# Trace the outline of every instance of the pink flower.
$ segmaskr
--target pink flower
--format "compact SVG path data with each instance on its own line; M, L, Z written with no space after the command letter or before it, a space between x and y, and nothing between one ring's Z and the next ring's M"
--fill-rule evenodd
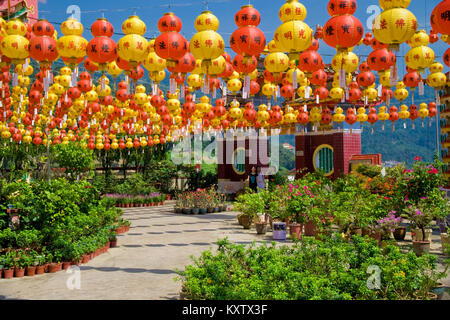
M438 174L438 170L436 168L432 168L434 169L428 171L429 174Z
M421 157L417 156L414 158L414 161L420 161L423 159Z

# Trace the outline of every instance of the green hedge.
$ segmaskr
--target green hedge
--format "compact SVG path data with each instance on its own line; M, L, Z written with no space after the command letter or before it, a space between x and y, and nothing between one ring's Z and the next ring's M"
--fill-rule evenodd
M277 248L275 244L258 246L254 244L248 247L229 243L227 239L218 241L218 252L204 251L200 258L194 260L194 264L186 267L185 271L179 271L179 279L183 285L183 295L189 299L202 300L322 300L379 299L414 299L416 294L419 298L425 298L438 279L445 277L445 273L436 273L436 256L417 257L414 253L401 253L398 247L391 245L381 249L373 239L354 236L350 243L344 241L339 237L322 242L306 237L302 242L291 247L285 246ZM367 283L370 276L371 265L379 268L381 277L380 288L375 290L369 289Z

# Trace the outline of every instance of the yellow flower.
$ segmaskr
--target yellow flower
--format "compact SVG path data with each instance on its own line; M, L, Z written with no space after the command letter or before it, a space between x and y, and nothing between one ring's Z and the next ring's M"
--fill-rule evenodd
M406 260L404 259L402 259L400 260L401 264L406 264Z
M395 259L392 261L392 265L396 265L396 260Z
M211 279L207 279L207 283L209 284L212 283Z
M394 274L397 276L405 278L405 273L402 271L399 272Z

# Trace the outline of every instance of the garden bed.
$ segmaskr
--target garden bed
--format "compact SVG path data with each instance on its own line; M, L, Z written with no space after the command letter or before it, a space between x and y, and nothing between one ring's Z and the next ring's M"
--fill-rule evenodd
M117 207L122 208L145 207L155 206L159 206L164 205L164 201L166 200L166 196L159 193L154 193L147 195L134 195L112 194L107 194L103 197L107 199L112 202L111 203Z
M386 299L391 300L415 300L436 299L437 295L431 292L445 276L447 271L441 272L436 271L437 257L429 255L418 257L412 252L402 253L397 246L389 245L381 248L376 241L367 237L353 236L351 241L344 241L338 233L321 242L311 237L305 237L303 241L290 246L280 246L264 244L259 246L255 244L247 246L230 244L226 239L218 241L218 251L206 251L183 271L178 271L182 287L181 297L185 299L200 300L370 300Z
M109 247L117 245L117 234L127 232L130 227L130 223L121 219L122 211L114 207L109 199L102 199L98 190L86 181L72 183L64 179L59 179L48 182L42 181L5 183L1 180L0 219L0 251L0 268L4 277L10 277L13 271L14 276L20 277L25 274L32 275L36 272L43 273L43 266L47 266L49 272L54 272L68 267L73 264L85 263L96 256L107 251Z

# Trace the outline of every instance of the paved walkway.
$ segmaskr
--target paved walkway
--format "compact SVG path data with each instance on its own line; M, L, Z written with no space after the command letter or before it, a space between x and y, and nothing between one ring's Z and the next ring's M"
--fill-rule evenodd
M185 265L190 264L190 255L198 256L205 250L216 247L215 243L218 239L228 236L230 240L246 244L258 239L254 230L243 232L242 227L237 224L236 213L229 212L201 215L191 215L175 214L171 205L157 207L124 209L124 219L130 220L132 224L130 231L118 237L118 247L109 249L107 253L101 255L81 266L81 290L68 290L66 283L73 274L63 271L52 274L47 273L39 276L0 280L0 299L137 299L178 299L182 284L173 280L177 275L175 269L183 270ZM265 236L260 236L261 241Z
M210 248L216 248L215 242L220 238L228 237L232 242L248 244L255 240L259 242L271 240L271 233L260 236L253 230L244 230L237 224L236 213L231 212L202 215L190 215L174 214L171 205L159 207L124 209L124 218L133 222L130 231L126 234L119 236L117 248L112 248L107 253L97 257L81 267L80 290L69 290L66 283L73 275L63 271L57 273L6 280L0 280L0 299L99 299L103 300L118 299L150 299L154 300L178 299L182 284L173 280L177 276L175 270L182 269L191 262L190 255L199 256L201 252ZM440 250L440 240L435 236L433 248L435 253ZM449 276L444 283L450 287Z

